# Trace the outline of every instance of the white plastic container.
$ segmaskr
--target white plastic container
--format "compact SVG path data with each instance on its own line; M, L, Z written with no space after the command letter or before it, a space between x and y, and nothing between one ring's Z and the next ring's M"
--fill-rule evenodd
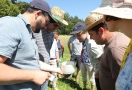
M64 74L70 74L74 73L75 69L74 70L75 64L75 62L73 61L64 61L66 62L62 62L62 69Z

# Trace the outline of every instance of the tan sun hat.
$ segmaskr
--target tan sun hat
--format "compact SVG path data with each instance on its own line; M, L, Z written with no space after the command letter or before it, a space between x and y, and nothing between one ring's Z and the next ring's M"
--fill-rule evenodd
M94 27L102 22L103 17L104 16L100 14L96 14L92 13L94 14L89 14L87 18L85 20L86 30L88 31Z
M132 0L102 0L102 4L96 9L93 11L90 12L93 13L97 13L107 15L114 16L119 18L128 19L132 19Z
M54 19L65 25L68 25L68 22L64 20L64 18L65 12L58 7L56 6L54 6L51 10L52 16Z

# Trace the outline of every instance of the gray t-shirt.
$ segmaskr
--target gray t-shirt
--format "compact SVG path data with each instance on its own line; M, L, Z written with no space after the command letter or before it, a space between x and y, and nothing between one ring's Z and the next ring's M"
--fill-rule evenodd
M82 43L80 42L79 41L74 35L70 37L68 42L72 43L72 55L80 55L81 53L82 47Z

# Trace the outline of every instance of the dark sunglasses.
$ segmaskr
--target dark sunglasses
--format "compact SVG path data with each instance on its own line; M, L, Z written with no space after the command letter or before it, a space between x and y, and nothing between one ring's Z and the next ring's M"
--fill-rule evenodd
M56 24L52 24L56 27L58 27L60 26Z

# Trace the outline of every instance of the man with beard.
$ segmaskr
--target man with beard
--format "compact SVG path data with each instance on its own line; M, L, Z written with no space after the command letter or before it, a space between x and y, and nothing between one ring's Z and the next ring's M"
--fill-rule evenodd
M33 35L33 32L38 32L42 29L48 24L50 19L51 19L51 12L48 3L42 0L32 0L28 5L24 14L20 14L16 17L12 17L8 16L0 18L0 73L0 90L38 90L42 89L40 87L50 76L51 75L47 72L40 70L42 68L39 63L39 57L36 42L35 44L35 39Z
M132 1L130 0L102 0L102 2L100 6L101 7L99 7L93 11L91 12L94 13L102 14L104 15L103 19L107 26L109 31L113 32L114 31L119 31L123 33L129 37L130 38L132 38L132 32L131 34L132 30L132 3L131 5ZM118 90L132 90L132 40L131 40L124 54L123 56L122 54L123 59L122 57L122 62L120 62L120 73L119 71L118 69L119 74L117 80L116 78L116 82L115 89ZM123 38L119 40L121 41L120 42L122 41L122 43L126 44L126 40ZM105 88L104 90L106 90Z
M119 73L120 68L120 64L122 60L123 55L128 45L130 40L127 36L120 32L110 32L108 27L107 24L102 22L103 20L101 19L103 19L102 15L96 14L90 14L85 21L85 23L87 27L88 33L89 31L90 37L91 39L95 40L96 43L101 45L104 44L105 44L104 51L103 55L101 56L100 63L100 68L99 79L101 87L102 90L115 90L115 84L117 77ZM109 16L109 20L112 21L116 21L120 20L118 18L110 17Z
M53 31L57 30L60 26L64 25L68 25L67 21L64 20L64 16L65 12L58 7L56 7L56 6L52 8L51 11L53 18L57 21L55 22L54 22L47 24L45 28L38 33L34 33L34 37L35 37L39 52L40 59L41 61L51 65L52 66L54 67L47 68L43 62L41 66L43 66L43 70L45 70L49 72L52 72L56 77L56 72L62 74L61 70L59 69L61 68L57 68L57 61L59 61L59 53L57 51L56 55L58 58L50 58L50 56L54 54L54 52L50 53L51 47L53 43L54 39L54 36ZM48 85L48 80L47 80L42 87L42 90L46 90L46 89ZM57 76L53 81L53 85L54 89L58 90L57 89L56 84L56 80ZM57 46L57 43L56 44Z

